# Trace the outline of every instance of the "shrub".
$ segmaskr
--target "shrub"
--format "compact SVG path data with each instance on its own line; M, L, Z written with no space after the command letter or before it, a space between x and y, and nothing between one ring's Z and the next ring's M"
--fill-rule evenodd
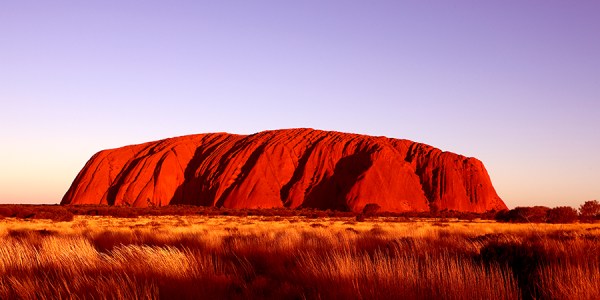
M596 200L590 200L592 201L587 201L579 207L579 212L582 221L589 221L600 218L600 203Z
M497 212L496 213L494 217L495 220L498 221L503 222L507 222L509 221L509 217L510 211L505 209L506 210L501 210Z
M432 202L430 204L429 202L430 213L433 215L437 214L439 211L440 210L438 205Z
M504 211L498 212L496 216L496 220L503 222L524 223L543 223L547 221L547 216L549 209L548 207L540 206L535 206L533 207L517 207L509 211Z
M52 211L42 211L36 213L31 217L34 219L46 219L58 222L67 222L72 221L74 217L72 213L68 212Z
M381 208L381 206L375 203L369 203L364 206L362 213L367 216L372 216L377 214L377 213Z
M565 206L557 207L550 209L547 213L547 223L573 223L578 219L578 215L576 210L571 207Z
M13 212L10 208L6 207L0 207L0 216L3 217L12 217L13 213Z
M36 213L32 210L28 208L20 208L16 210L16 214L15 216L16 218L27 219L32 218L35 214Z

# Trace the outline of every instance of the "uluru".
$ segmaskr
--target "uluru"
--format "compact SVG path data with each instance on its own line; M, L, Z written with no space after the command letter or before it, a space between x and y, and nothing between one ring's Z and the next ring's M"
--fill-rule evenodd
M173 205L178 204L225 207L234 209L253 208L309 208L354 211L361 211L369 202L379 205L382 211L398 212L409 211L427 211L432 208L471 212L482 212L507 208L496 192L482 162L477 159L443 151L428 145L407 140L302 128L265 131L249 135L240 135L225 133L213 133L182 136L147 143L100 151L93 156L79 173L62 199L61 204L97 204L140 207Z

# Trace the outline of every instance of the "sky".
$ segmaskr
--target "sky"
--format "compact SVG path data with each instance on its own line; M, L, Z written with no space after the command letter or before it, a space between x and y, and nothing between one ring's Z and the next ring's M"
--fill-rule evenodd
M578 1L278 1L61 1L1 0L0 11L0 203L59 203L75 176L93 154L100 150L187 134L221 132L248 134L264 130L303 127L408 139L479 159L484 163L499 195L509 207L538 205L577 207L587 200L600 199L600 1Z

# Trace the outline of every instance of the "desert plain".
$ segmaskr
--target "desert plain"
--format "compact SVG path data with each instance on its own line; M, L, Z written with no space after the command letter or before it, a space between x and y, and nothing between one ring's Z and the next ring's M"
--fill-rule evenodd
M600 299L600 224L586 223L567 224L501 223L491 220L462 220L450 218L414 218L375 216L360 219L355 217L179 215L148 215L128 217L76 215L63 221L29 218L1 218L0 226L0 299Z

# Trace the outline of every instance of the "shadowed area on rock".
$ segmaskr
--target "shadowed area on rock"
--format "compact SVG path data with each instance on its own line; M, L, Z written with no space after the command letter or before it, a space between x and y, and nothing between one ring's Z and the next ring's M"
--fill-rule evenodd
M101 204L139 207L184 204L233 208L247 208L298 207L326 209L360 211L369 203L378 204L383 212L426 211L433 206L439 209L480 212L507 208L497 194L483 165L479 160L443 151L427 145L406 140L309 129L287 129L260 132L252 135L241 135L218 133L183 136L148 143L101 151L93 156L80 172L63 198L61 204Z

